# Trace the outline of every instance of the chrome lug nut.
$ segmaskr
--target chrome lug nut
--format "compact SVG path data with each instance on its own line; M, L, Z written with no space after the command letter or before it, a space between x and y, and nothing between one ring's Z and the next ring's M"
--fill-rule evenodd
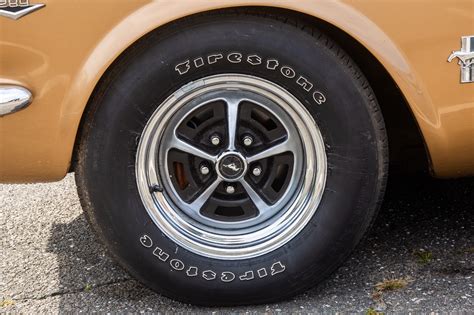
M248 147L249 145L250 147L253 143L253 139L252 137L247 135L247 137L246 135L243 139L243 144Z
M210 139L212 144L215 146L219 145L221 141L220 137L218 135L214 135L210 137L212 138Z
M235 188L233 186L229 185L226 187L226 191L228 194L232 194L235 193Z
M200 170L201 174L203 175L207 175L211 172L210 171L209 167L205 165L201 165Z
M259 176L262 174L262 170L261 167L255 167L254 169L253 167L252 173L253 175L258 177Z

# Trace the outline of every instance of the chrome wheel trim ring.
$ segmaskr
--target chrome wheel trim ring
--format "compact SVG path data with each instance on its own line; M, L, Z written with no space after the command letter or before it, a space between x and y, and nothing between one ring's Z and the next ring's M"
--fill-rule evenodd
M239 74L222 74L204 78L181 87L163 102L152 115L144 129L138 147L135 167L138 190L143 203L152 220L166 236L186 249L205 257L230 260L245 259L264 255L284 245L294 237L305 227L316 211L323 195L327 173L326 156L323 138L314 120L306 108L289 92L276 84L258 77ZM160 144L164 137L167 124L180 108L205 94L221 90L239 90L250 91L270 100L279 106L293 121L298 131L303 147L304 162L299 189L283 211L267 225L256 230L242 229L235 229L230 233L222 229L216 231L205 229L188 218L177 208L167 191L152 191L149 187L164 186L163 161L159 153Z

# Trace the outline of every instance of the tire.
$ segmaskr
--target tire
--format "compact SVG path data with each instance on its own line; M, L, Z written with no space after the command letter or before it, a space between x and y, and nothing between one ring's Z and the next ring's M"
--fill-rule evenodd
M379 207L385 187L388 161L385 127L375 96L360 70L336 44L316 30L279 21L271 17L230 14L221 14L176 22L143 38L118 59L100 82L89 103L80 141L76 179L81 202L89 221L114 258L132 275L147 286L171 298L198 305L231 305L265 303L288 298L311 287L333 272L348 256L369 229ZM259 160L258 154L268 149L271 155ZM278 152L275 148L283 143L289 145ZM203 196L208 188L212 191L207 199ZM238 108L238 114L232 116L232 108ZM235 129L235 142L230 138Z

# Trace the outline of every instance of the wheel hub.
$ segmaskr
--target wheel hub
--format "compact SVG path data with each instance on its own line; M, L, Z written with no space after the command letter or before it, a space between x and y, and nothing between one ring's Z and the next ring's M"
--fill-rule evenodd
M247 170L247 163L244 157L240 153L236 152L226 152L219 157L216 164L216 171L219 176L224 180L230 182L237 181L242 178L245 174Z

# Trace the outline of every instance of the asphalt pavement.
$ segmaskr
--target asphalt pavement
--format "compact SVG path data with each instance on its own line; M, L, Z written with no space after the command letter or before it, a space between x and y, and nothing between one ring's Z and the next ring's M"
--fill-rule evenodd
M436 180L422 175L396 178L390 181L385 201L371 233L342 267L324 282L305 293L292 299L275 304L232 308L202 308L179 303L152 292L135 281L110 259L91 231L82 213L76 192L73 175L69 175L59 183L24 185L0 185L1 262L0 279L0 312L43 313L88 312L131 312L280 313L350 312L371 313L378 311L390 312L429 311L441 312L474 311L474 179Z

